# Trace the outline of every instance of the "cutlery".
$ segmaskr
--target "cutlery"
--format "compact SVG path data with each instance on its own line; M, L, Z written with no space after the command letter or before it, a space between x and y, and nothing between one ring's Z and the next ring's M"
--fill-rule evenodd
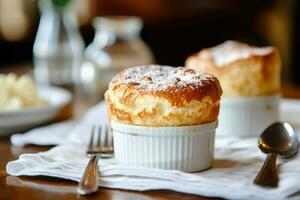
M113 150L113 148L109 146L109 141L108 128L105 126L93 126L91 131L91 135L89 143L86 154L90 157L90 159L88 163L82 178L78 186L77 191L79 194L84 195L92 193L97 191L98 189L98 184L99 174L98 163L99 159L103 152L103 155L108 154L106 155L112 154ZM102 140L101 136L105 136L104 140ZM104 144L101 144L101 141L105 141L104 142Z
M110 158L114 156L114 143L113 136L110 132L110 131L109 127L105 126L104 125L105 134L103 136L105 137L101 139L101 141L105 141L104 142L101 147L100 152L100 158Z
M278 187L279 179L276 164L276 159L278 154L284 158L290 158L298 153L299 146L297 133L294 130L291 125L285 122L285 123L280 122L276 122L269 126L261 135L258 141L258 145L261 150L268 155L260 171L256 177L254 181L255 184L268 187Z

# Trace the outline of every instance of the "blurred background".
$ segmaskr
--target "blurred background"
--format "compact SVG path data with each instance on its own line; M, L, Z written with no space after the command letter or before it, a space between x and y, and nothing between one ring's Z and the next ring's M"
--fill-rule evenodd
M300 30L300 6L299 1L293 0L255 0L249 1L241 0L120 0L73 0L71 8L76 17L79 29L86 48L93 40L96 32L92 24L93 18L97 16L120 15L128 15L139 16L143 21L143 27L141 31L141 37L151 50L156 63L178 66L183 65L187 56L206 47L213 46L229 39L236 40L259 46L273 45L279 48L283 63L283 79L300 85L300 60L296 58L300 51L300 37L298 37ZM24 66L33 67L33 47L39 25L41 14L38 0L0 0L0 68L6 71Z

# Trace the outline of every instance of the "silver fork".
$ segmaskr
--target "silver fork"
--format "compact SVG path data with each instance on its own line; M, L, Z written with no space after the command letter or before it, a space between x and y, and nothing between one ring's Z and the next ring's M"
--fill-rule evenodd
M90 159L82 178L78 186L77 191L79 194L83 195L92 193L97 191L98 189L98 182L99 176L98 163L100 156L101 152L105 153L106 151L103 152L101 146L101 138L102 134L106 134L104 135L105 137L103 147L107 147L108 149L108 141L109 143L108 134L108 130L106 126L102 126L102 129L101 127L93 126L91 131L91 135L90 140L86 154L90 157ZM112 147L110 150L113 151Z

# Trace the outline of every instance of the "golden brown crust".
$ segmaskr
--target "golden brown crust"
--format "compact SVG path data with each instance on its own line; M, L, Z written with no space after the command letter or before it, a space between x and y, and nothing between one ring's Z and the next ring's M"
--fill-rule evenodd
M152 65L147 66L140 66L127 69L117 75L111 82L108 90L105 94L105 98L107 103L110 118L120 123L137 125L158 126L178 126L199 124L213 121L217 119L219 108L219 102L222 91L218 80L213 76L208 74L195 72L194 70L179 67L175 68L166 66Z
M276 94L280 92L280 76L281 62L278 50L274 47L268 47L260 48L254 47L241 43L230 41L224 43L212 48L204 49L198 53L191 56L186 60L186 66L197 71L210 73L216 76L220 80L224 94L224 96L230 97L247 96L259 96Z

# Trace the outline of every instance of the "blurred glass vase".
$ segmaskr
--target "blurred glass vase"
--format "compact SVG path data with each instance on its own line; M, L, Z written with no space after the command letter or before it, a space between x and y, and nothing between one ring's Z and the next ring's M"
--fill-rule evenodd
M140 18L131 16L112 16L108 17L98 17L93 20L93 25L96 31L93 42L85 49L84 60L79 73L81 84L85 89L84 89L88 94L93 95L97 98L103 98L103 94L112 78L120 71L128 67L145 64L149 64L154 62L152 53L150 49L140 37L140 32L142 28L142 21Z
M41 12L41 17L33 49L34 61L34 76L39 84L49 84L66 86L74 84L74 74L77 68L81 65L84 47L84 43L77 27L75 14L70 4L70 0L40 0L39 5Z

